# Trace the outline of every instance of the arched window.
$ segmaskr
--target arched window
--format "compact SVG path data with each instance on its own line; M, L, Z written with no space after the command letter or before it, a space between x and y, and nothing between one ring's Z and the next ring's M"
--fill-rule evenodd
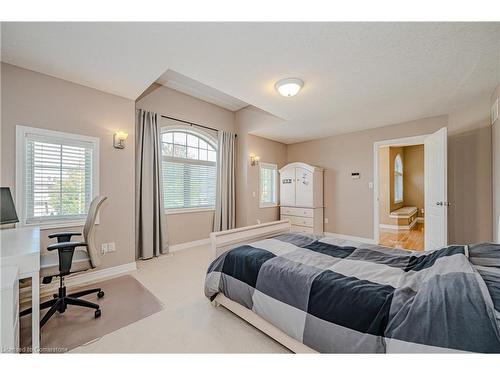
M200 131L191 128L177 127L163 127L161 134L164 205L167 210L177 210L215 208L216 180L216 142L214 138Z
M403 165L402 160L400 154L397 154L395 158L394 165L394 203L401 203L403 200Z

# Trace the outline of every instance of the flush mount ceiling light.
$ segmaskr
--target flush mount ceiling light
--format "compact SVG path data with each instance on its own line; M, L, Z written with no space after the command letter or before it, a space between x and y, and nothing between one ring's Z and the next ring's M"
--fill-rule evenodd
M292 97L298 94L298 93L301 89L303 87L304 83L301 79L297 78L286 78L276 82L275 87L279 94L285 97Z

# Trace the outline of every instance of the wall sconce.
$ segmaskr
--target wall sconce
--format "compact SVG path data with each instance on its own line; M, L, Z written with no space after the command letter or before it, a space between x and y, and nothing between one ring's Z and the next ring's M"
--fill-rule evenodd
M254 166L259 164L260 158L261 157L257 156L256 155L252 153L251 155L250 153L250 160L251 166Z
M118 149L124 149L125 147L125 140L127 139L128 135L128 133L122 131L118 131L114 133L113 138L113 146Z

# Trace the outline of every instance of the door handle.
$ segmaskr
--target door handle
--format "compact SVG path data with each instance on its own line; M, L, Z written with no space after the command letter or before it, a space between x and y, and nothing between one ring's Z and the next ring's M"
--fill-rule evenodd
M451 206L451 203L449 202L445 202L440 201L436 202L436 205L439 206Z

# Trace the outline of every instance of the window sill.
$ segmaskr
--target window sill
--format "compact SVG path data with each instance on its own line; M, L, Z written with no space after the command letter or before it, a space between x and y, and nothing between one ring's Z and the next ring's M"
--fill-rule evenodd
M398 200L400 201L394 201L394 204L398 204L403 203L403 200Z
M77 220L79 221L75 221L53 222L48 222L32 223L18 224L19 226L26 227L38 227L41 229L39 230L44 230L62 228L81 227L85 225L85 220ZM95 224L99 224L98 223L97 219Z
M216 209L212 207L207 207L209 208L193 208L173 209L169 209L164 211L165 214L168 215L185 214L189 213L206 212L214 211Z
M259 208L275 208L280 206L277 204L259 204Z

